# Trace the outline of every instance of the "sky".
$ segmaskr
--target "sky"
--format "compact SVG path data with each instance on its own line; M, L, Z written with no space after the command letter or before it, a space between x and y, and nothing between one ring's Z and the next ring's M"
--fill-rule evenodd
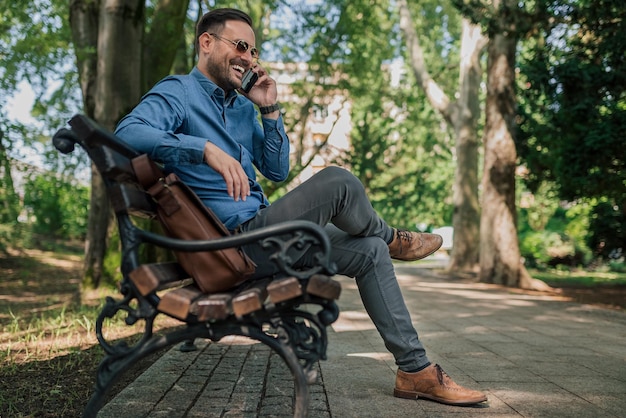
M7 115L10 120L18 121L24 123L34 123L35 121L30 115L30 111L33 105L35 99L35 95L29 84L23 80L18 86L17 94L7 100Z
M19 122L26 125L37 125L37 120L30 115L30 112L35 100L35 93L26 81L22 81L18 86L16 94L7 100L6 109L8 119L14 122ZM44 166L42 156L44 146L36 142L28 146L18 146L20 156L10 152L12 157L24 162L40 167Z

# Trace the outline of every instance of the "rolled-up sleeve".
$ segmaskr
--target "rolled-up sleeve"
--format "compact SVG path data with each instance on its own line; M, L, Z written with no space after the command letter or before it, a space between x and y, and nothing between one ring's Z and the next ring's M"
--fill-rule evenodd
M167 164L190 163L199 163L203 161L203 153L207 138L180 133L186 120L187 94L181 94L181 91L185 91L185 85L175 78L166 78L155 86L130 113L121 120L116 129L115 133L126 141L132 147L140 152L148 154L152 159Z

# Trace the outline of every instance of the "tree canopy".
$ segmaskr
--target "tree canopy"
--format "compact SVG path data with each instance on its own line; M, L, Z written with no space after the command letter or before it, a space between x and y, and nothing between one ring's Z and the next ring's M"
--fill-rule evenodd
M559 198L567 201L588 200L597 208L593 217L596 227L592 226L588 244L599 253L606 255L621 248L626 240L626 150L623 145L626 134L626 10L615 2L600 0L565 1L556 10L554 24L541 29L528 41L521 57L521 67L524 77L521 91L520 132L518 146L522 160L528 169L527 179L530 188L536 191L543 182L551 182L558 191Z
M423 64L450 105L465 92L458 90L463 51L461 41L464 21L470 17L494 43L498 36L511 37L510 80L516 80L506 101L496 94L496 107L506 108L517 154L506 167L506 188L514 189L515 167L526 167L524 180L535 195L556 188L558 195L550 199L567 201L570 206L582 202L591 206L588 243L600 254L614 254L623 247L626 218L624 152L621 142L625 132L626 38L623 7L609 0L563 0L531 2L464 0L407 2L412 28L419 36L421 61L413 60L396 2L355 0L278 2L270 0L219 3L112 0L39 0L27 2L0 1L0 59L0 183L4 205L0 206L0 222L16 224L21 202L11 177L10 158L21 158L24 150L33 149L49 170L66 173L84 170L79 160L64 158L40 145L75 112L84 112L111 128L152 84L168 73L187 73L194 64L192 45L194 23L210 7L236 6L251 13L264 62L306 64L306 76L292 83L284 114L293 144L291 181L310 164L315 154L328 151L327 138L310 136L304 127L320 109L340 96L351 118L350 148L342 153L332 153L335 163L349 166L363 181L377 210L393 225L412 229L450 224L456 208L452 189L462 186L455 171L462 147L455 149L456 134L450 114L434 104L423 87L425 72L415 71L415 62ZM25 82L34 90L36 99L31 114L37 122L29 126L8 117L7 101ZM105 208L92 223L105 235L108 213ZM268 192L280 196L290 185L266 183ZM481 122L469 138L475 150L484 131ZM476 94L484 102L490 79L485 79ZM92 186L92 217L99 190L96 182ZM484 55L476 64L491 72ZM486 192L475 185L471 193ZM516 212L514 200L506 210ZM34 187L50 188L33 180ZM490 73L501 81L503 74ZM516 199L514 191L506 199Z

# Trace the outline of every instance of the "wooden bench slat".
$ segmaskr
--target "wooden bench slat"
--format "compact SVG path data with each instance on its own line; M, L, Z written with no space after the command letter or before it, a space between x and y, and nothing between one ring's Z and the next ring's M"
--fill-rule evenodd
M249 287L242 290L232 298L232 309L234 314L238 317L257 311L263 308L263 304L267 298L267 285L270 279L251 281Z
M276 280L269 284L267 288L271 302L275 304L303 295L302 287L299 280L295 276L282 279Z
M205 295L194 301L189 312L195 315L199 321L219 320L227 318L231 314L232 310L230 305L232 298L232 294L220 293L219 294Z
M186 320L190 313L190 309L193 302L197 299L202 296L202 292L194 285L190 285L183 287L168 291L162 296L157 307L158 310L169 315L182 320Z
M317 274L312 276L309 280L307 285L306 292L313 295L327 299L332 300L336 300L339 298L341 291L341 287L340 283L328 276L322 275Z
M143 296L145 296L157 290L162 290L176 286L185 285L189 284L193 281L177 262L169 262L165 263L145 264L140 266L129 273L129 277Z

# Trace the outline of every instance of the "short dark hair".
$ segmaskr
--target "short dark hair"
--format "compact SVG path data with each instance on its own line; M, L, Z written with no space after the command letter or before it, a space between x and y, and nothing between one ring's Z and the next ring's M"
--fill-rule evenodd
M196 53L199 53L199 36L206 32L221 34L226 22L232 20L236 20L245 22L251 27L253 27L253 23L250 16L244 12L233 8L219 8L206 13L200 19L196 27L195 42L195 47Z

